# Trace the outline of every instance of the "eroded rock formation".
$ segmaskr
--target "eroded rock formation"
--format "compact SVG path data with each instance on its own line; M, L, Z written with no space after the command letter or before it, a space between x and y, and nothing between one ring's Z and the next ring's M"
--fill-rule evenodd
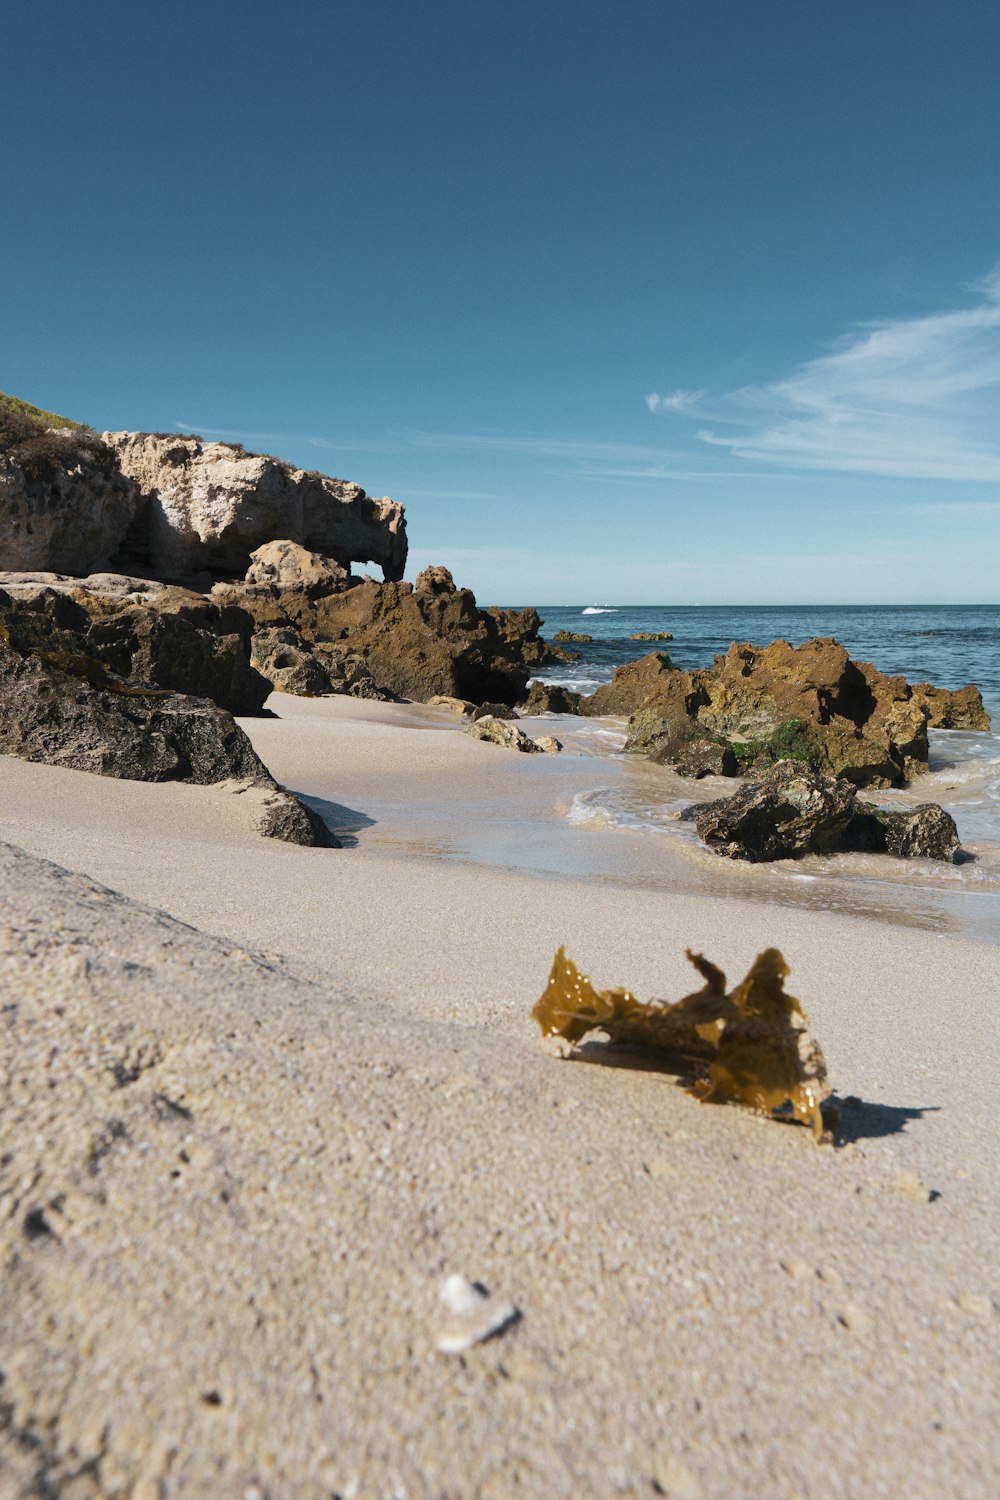
M201 784L239 782L255 794L256 823L261 833L301 844L334 846L336 841L311 809L276 783L231 715L208 699L124 679L93 654L78 650L79 609L72 600L51 591L33 607L19 607L0 589L0 752L32 761L124 779L157 782L177 780Z
M1 574L0 585L5 591L0 617L27 646L98 658L111 672L136 684L207 698L232 713L246 715L259 713L272 686L250 663L251 616L234 604L223 605L192 591L121 577L97 575L79 579L56 574Z
M347 576L352 563L376 563L389 581L402 578L408 551L403 507L388 498L370 498L358 484L299 469L280 458L247 452L238 444L205 442L194 436L125 432L98 433L5 397L0 410L0 563L5 570L66 572L80 575L113 568L175 582L242 577L252 565L256 575L303 587L318 570ZM285 555L252 558L253 553L279 541ZM293 545L304 555L291 557Z
M528 736L515 723L490 715L486 715L478 719L470 721L466 726L464 732L473 738L505 748L528 753L536 753L546 748Z
M960 843L953 818L936 804L924 804L912 810L885 810L857 799L855 787L846 779L822 774L799 762L782 761L740 788L733 796L691 807L683 815L694 823L700 838L716 852L727 857L757 863L797 857L810 853L861 851L951 861L957 857Z
M427 568L413 584L399 582L379 584L371 580L352 580L347 584L332 582L329 592L318 596L314 588L283 588L268 584L216 585L211 596L222 606L235 605L251 613L258 631L291 626L314 651L340 647L362 657L378 687L389 694L425 702L436 695L513 705L524 692L530 671L524 660L524 642L537 642L541 620L535 611L480 610L471 591L456 587L447 568Z
M387 700L395 696L378 685L361 655L344 647L309 643L291 625L258 630L250 643L252 665L278 691L299 696L321 696L343 694L361 698Z
M673 746L681 757L685 743L692 738L713 740L732 749L740 775L787 757L809 761L860 786L900 786L927 767L929 723L941 723L948 712L958 713L969 727L978 710L983 728L988 723L976 688L952 694L925 686L913 689L903 677L885 675L870 664L852 660L843 646L831 638L816 638L797 647L779 640L764 648L734 642L725 655L716 655L712 670L681 671L665 653L654 653L617 669L614 679L581 704L583 713L631 715L627 749L655 753L668 764Z
M200 575L244 577L256 549L277 540L287 540L349 569L352 562L375 562L390 581L403 577L407 548L403 507L392 500L370 498L359 485L301 469L273 456L248 453L237 445L203 441L198 437L110 431L102 436L115 453L122 473L137 485L141 498L122 550L126 559L148 560L154 575L183 579Z
M18 413L2 412L0 422L0 568L15 570L49 570L86 573L106 565L120 546L138 505L138 486L121 473L114 450L86 430L69 426L49 429Z

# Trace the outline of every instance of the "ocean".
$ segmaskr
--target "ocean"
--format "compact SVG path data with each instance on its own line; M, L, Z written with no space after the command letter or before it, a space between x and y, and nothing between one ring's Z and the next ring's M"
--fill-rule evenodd
M1000 721L1000 606L780 606L700 607L585 605L538 607L545 622L542 634L549 640L559 630L591 634L595 640L572 647L580 652L580 661L547 669L537 675L589 692L610 678L615 667L649 651L664 648L681 668L711 667L713 654L726 651L732 640L764 645L781 638L797 644L816 636L833 636L857 659L871 662L884 673L905 675L911 682L927 681L950 689L974 683L981 689L990 716ZM663 645L631 641L633 633L671 631L675 639Z
M868 911L1000 942L1000 606L628 606L597 602L578 606L538 606L547 640L561 630L591 634L593 641L572 644L580 659L540 670L537 676L587 693L610 679L616 666L656 649L664 649L681 668L711 667L714 653L725 652L733 640L763 646L780 637L796 644L816 636L833 636L856 658L873 663L880 671L952 689L975 683L994 724L991 732L931 731L930 771L907 790L870 794L887 807L937 801L955 817L966 858L954 866L859 855L812 857L725 878L764 899L803 899L802 882L817 883L810 904ZM562 719L556 731L572 748L595 758L595 783L599 761L628 761L627 774L607 778L578 796L566 815L579 826L629 828L646 840L662 836L718 866L732 863L691 848L693 825L678 821L678 812L691 801L725 794L724 782L684 782L671 772L621 756L622 736L580 720ZM663 644L632 641L633 633L671 631L673 639Z

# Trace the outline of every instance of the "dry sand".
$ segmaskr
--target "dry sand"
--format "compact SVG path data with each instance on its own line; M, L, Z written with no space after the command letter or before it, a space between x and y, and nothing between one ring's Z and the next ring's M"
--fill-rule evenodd
M5 1040L0 1087L0 1496L112 1497L454 1497L963 1497L998 1493L998 1441L997 949L934 932L670 888L671 854L622 832L570 829L556 810L596 774L585 757L523 757L464 738L440 712L352 702L273 700L283 717L246 725L278 779L327 803L355 846L320 852L278 845L252 835L243 799L221 789L141 786L0 759L0 837L30 853L1 850L0 972ZM600 981L674 998L695 986L682 949L701 948L735 980L762 946L782 946L840 1096L853 1095L839 1147L814 1147L806 1131L693 1101L670 1078L630 1068L557 1060L543 1050L529 1013L560 941ZM461 1356L438 1353L443 1280L457 1271L517 1304L521 1321ZM537 842L546 879L475 860L528 839Z

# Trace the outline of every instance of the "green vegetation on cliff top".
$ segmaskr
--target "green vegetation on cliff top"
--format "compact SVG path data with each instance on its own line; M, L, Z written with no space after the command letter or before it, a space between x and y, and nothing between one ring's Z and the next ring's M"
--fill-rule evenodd
M116 463L115 453L93 429L64 417L43 410L18 398L0 392L0 457L18 465L29 485L49 483L60 473L88 464L94 466L106 478L110 478Z
M19 413L43 423L48 427L79 427L84 425L63 416L49 412L19 398L0 392L0 411L7 411Z

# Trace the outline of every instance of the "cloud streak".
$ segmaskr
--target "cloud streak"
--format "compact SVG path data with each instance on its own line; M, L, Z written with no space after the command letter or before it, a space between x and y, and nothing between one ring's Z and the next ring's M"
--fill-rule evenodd
M348 452L367 451L362 445L333 443L325 439L297 434L221 428L183 422L176 422L177 430L183 434L194 434L215 440L291 445L304 444L323 450Z
M711 424L697 432L699 440L739 458L799 469L847 471L883 476L954 481L1000 481L1000 267L978 287L975 305L956 311L869 325L841 341L831 352L806 363L785 380L770 385L744 387L719 402ZM670 398L646 398L651 411L673 416L689 414L705 394L680 392Z

